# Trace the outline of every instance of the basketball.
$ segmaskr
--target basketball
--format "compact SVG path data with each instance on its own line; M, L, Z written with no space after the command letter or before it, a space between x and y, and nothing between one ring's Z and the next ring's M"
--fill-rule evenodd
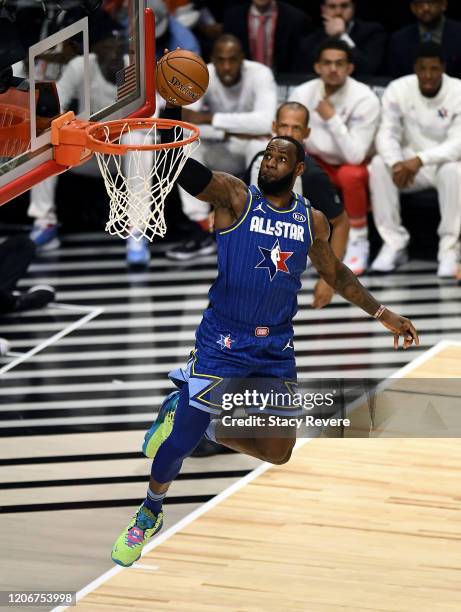
M203 96L207 89L209 81L209 75L207 66L202 58L192 52L183 49L179 49L166 54L158 61L156 69L156 75L157 89L159 93L166 101L176 105L182 106L190 104L197 101Z

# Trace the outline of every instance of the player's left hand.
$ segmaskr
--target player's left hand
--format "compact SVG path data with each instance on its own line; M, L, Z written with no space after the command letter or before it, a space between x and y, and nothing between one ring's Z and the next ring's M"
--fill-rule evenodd
M386 309L379 320L382 324L387 329L394 335L394 350L398 350L400 335L404 338L403 347L404 351L414 344L419 347L419 338L416 329L410 320L395 313L387 309Z
M314 290L312 305L313 309L321 309L328 305L331 301L335 293L333 288L324 280L320 279L316 284Z
M322 99L319 103L316 109L321 118L327 121L333 117L337 113L333 105L326 99Z

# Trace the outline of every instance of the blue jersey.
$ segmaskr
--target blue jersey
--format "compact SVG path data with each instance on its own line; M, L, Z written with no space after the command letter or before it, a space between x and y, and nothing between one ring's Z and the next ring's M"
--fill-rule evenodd
M217 232L218 262L218 276L209 293L212 311L222 318L255 326L272 326L290 324L297 311L297 295L301 287L301 275L306 269L308 252L314 240L312 209L309 201L295 193L288 209L277 209L264 197L256 186L250 186L244 214L228 229Z

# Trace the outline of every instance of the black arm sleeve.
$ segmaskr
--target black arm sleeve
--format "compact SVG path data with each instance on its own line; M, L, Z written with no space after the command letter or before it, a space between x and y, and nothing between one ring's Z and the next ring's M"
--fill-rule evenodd
M186 162L181 172L178 177L176 182L191 195L196 196L203 192L212 180L212 172L205 166L196 160L189 158ZM182 115L180 106L171 108L167 107L162 112L161 117L166 119L181 120ZM180 135L173 129L161 130L162 136L162 143L170 143L182 137L182 129Z

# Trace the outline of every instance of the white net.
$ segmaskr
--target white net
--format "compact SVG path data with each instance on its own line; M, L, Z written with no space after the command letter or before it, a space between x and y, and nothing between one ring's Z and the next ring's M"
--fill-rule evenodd
M157 236L163 237L167 230L164 216L165 200L188 158L199 145L199 139L174 148L154 150L132 150L123 155L95 153L110 201L110 212L106 230L111 234L126 238L130 236L138 240L144 237L151 241ZM155 124L145 130L133 129L127 122L116 141L110 136L109 129L104 126L105 142L128 145L145 145L160 144L162 130ZM174 142L188 139L193 133L176 125L174 129Z

